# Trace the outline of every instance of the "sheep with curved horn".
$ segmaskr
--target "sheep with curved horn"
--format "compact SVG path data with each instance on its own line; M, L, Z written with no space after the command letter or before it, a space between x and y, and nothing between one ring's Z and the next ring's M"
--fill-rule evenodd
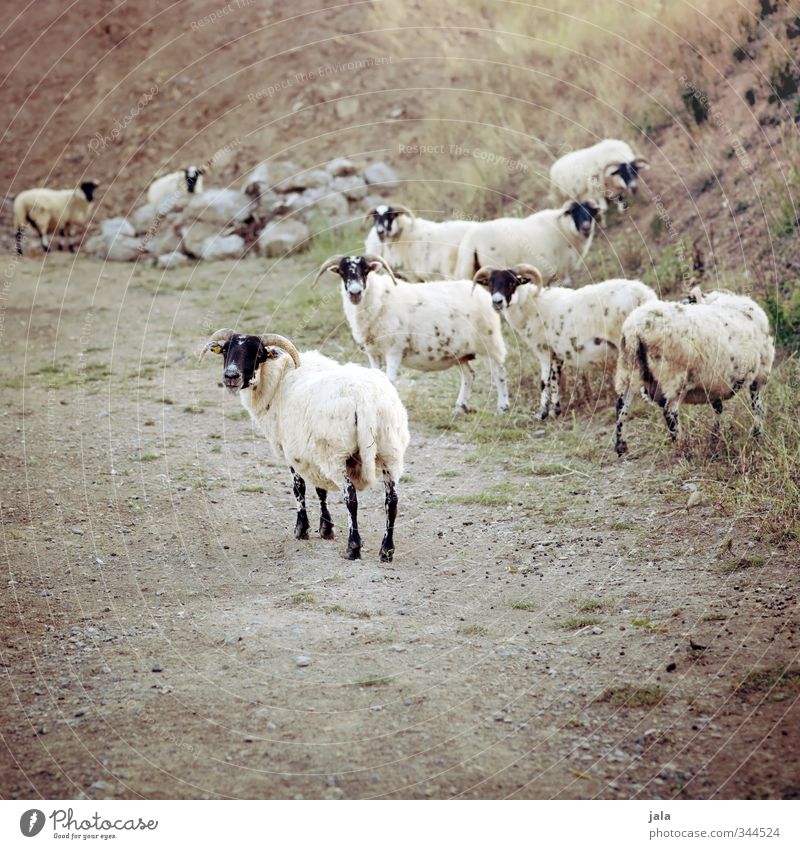
M474 373L469 363L483 353L489 357L491 376L498 395L497 411L506 412L509 402L504 362L506 354L499 317L494 311L488 294L482 289L473 290L471 281L437 281L419 285L396 279L385 259L372 255L362 256L334 256L324 262L317 273L314 283L328 270L342 279L343 308L354 339L364 350L373 368L381 368L384 363L390 382L396 382L401 364L422 371L436 371L458 366L461 373L461 386L455 408L456 412L468 412Z
M395 548L393 537L398 505L396 485L402 473L404 454L409 442L407 414L394 388L383 374L354 364L341 365L316 351L298 352L291 340L277 334L241 335L226 327L212 334L203 349L224 357L223 382L228 391L239 395L242 404L271 445L274 455L284 458L290 470L297 512L294 534L297 539L308 539L309 523L305 502L306 480L313 484L320 502L319 535L324 539L334 539L334 526L327 504L327 492L342 489L349 516L349 535L345 557L359 560L362 546L357 519L357 492L375 485L381 477L385 488L386 529L379 555L382 561L392 561Z

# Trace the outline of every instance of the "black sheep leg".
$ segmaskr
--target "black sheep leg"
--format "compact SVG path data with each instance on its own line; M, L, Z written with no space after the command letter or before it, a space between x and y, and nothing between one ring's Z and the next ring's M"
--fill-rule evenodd
M335 539L334 526L327 505L327 490L316 487L315 490L320 502L320 517L319 534L322 539L328 540Z
M385 490L386 532L381 546L380 555L380 560L384 562L391 562L393 558L395 547L394 549L393 535L395 522L397 514L398 498L395 487L395 482L391 477L388 471L384 469L383 474Z
M309 522L306 510L306 505L305 498L306 488L304 480L295 471L293 467L289 467L293 477L293 493L295 498L297 509L297 517L294 532L295 539L308 539Z
M361 559L361 540L358 529L357 516L358 507L356 490L349 478L345 476L345 484L343 490L344 501L348 511L349 519L349 532L347 549L345 553L346 558L350 560Z

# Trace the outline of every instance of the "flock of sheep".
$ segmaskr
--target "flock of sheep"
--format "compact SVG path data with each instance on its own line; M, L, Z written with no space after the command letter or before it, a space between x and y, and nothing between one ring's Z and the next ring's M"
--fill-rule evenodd
M623 141L607 139L591 147L570 152L552 165L551 184L565 205L522 218L435 222L418 217L406 206L384 204L371 209L364 254L331 256L318 270L313 285L329 271L341 278L343 310L356 343L366 352L370 367L338 363L315 351L298 352L290 340L275 334L241 335L227 328L215 332L203 349L224 357L223 384L234 392L291 471L297 510L295 537L308 539L306 481L313 484L320 502L320 536L331 540L334 526L327 506L327 491L342 490L350 521L346 557L360 559L357 492L384 481L387 525L380 552L381 560L392 561L398 499L396 490L409 440L407 413L394 387L401 366L428 372L458 366L462 375L455 411L468 412L474 374L470 362L480 355L488 358L499 414L509 409L501 315L540 361L540 419L559 414L562 368L567 365L578 371L616 359L616 452L627 451L622 429L635 395L661 406L671 439L678 440L680 404L711 404L719 420L723 403L744 388L749 392L756 436L763 427L763 392L775 357L766 313L750 298L723 291L703 292L696 286L682 302L665 302L640 280L614 279L571 289L571 275L584 260L610 200L620 205L636 191L640 172L650 166ZM17 196L14 207L19 252L24 227L29 224L39 232L45 251L54 232L68 238L71 225L86 222L97 183L87 181L74 191L30 190ZM191 167L156 180L148 190L148 201L156 206L175 192L202 192L202 169Z

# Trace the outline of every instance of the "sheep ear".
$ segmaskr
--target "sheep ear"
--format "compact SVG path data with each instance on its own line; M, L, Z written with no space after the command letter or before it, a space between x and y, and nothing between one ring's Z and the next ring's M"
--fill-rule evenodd
M338 266L333 266L328 269L328 271L335 274L339 276L341 276L341 272Z
M650 165L647 159L643 157L637 157L634 161L634 165L638 171L650 169Z
M619 174L620 170L620 163L617 163L606 166L604 170L604 174L605 178Z

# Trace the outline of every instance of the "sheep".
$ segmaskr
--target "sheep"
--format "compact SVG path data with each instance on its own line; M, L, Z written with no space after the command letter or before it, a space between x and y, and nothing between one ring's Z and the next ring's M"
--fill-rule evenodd
M203 166L190 165L181 171L176 171L155 179L147 189L147 200L149 204L168 210L176 199L181 197L185 194L201 194L203 190L203 175L207 169Z
M500 322L486 293L471 291L470 281L435 281L420 285L397 280L387 262L380 256L338 256L331 257L322 264L314 280L314 286L326 269L342 277L342 305L354 339L366 352L371 368L380 368L384 361L389 380L395 384L401 364L420 371L439 371L458 365L461 373L461 385L454 412L470 412L469 403L474 374L469 362L481 353L489 357L491 377L497 393L497 412L502 413L508 411L509 403L506 372L504 364L506 353Z
M571 285L571 275L586 255L592 241L599 210L593 203L570 202L559 209L545 209L525 218L504 218L478 223L465 235L459 248L456 270L457 277L471 279L483 266L510 267L523 263L535 264L548 284L558 279L565 285Z
M397 275L416 280L450 279L454 276L459 246L466 233L475 226L475 222L462 220L436 222L418 217L407 207L396 204L392 206L378 205L367 213L366 221L373 224L365 240L365 254L381 255L391 265Z
M646 304L633 311L623 324L615 382L617 394L615 451L620 456L628 450L622 431L634 396L639 390L645 399L660 405L673 443L680 439L679 409L682 403L711 405L715 412L714 437L718 435L723 402L731 398L744 386L748 387L754 424L752 434L756 439L762 434L764 415L763 392L771 371L775 350L766 314L751 298L723 291L703 292L695 286L684 303L658 301Z
M569 152L558 159L550 168L550 179L555 197L580 201L591 200L597 203L603 213L607 210L609 199L615 200L620 211L624 208L623 198L627 195L635 195L637 191L639 172L649 169L649 162L643 157L637 156L626 142L614 139L605 139L592 146Z
M57 233L66 240L70 251L74 252L75 246L71 238L72 228L85 225L90 216L94 200L94 194L99 184L92 180L81 182L77 189L56 190L44 188L35 188L19 192L13 203L14 222L16 230L16 249L18 256L23 254L23 234L26 224L30 223L38 232L43 250L48 253L50 246L50 236Z
M398 505L396 486L403 472L404 455L410 440L406 412L394 387L383 374L354 364L342 365L316 351L299 352L289 340L276 334L240 335L229 329L222 329L213 334L204 347L203 354L210 351L224 356L223 383L229 392L237 394L256 425L267 438L275 455L285 459L290 470L297 509L294 537L308 540L309 523L305 503L306 480L313 484L320 502L319 535L326 540L334 538L334 527L327 505L327 493L341 488L349 516L349 533L345 558L360 560L362 544L357 521L357 492L375 485L380 472L385 488L386 529L380 551L380 561L391 562L395 549L393 537Z
M488 287L494 308L503 314L513 329L520 334L539 360L541 376L541 397L538 418L543 421L551 411L556 417L561 413L559 396L561 369L565 364L581 369L591 365L605 363L608 357L616 354L621 328L626 317L637 307L656 298L655 292L639 280L612 279L573 290L561 287L544 288L541 272L527 263L508 269L482 268L475 274L474 283Z

